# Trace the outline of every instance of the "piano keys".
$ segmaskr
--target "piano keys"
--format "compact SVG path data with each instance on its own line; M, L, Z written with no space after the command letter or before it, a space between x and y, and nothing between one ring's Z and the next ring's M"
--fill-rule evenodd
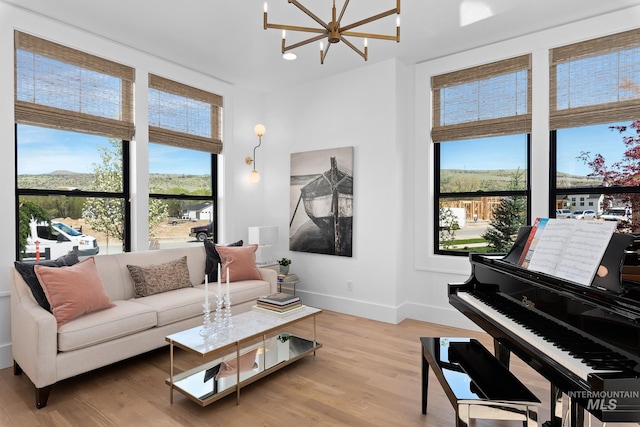
M551 413L556 413L555 403L558 390L571 398L572 425L581 426L585 409L603 422L640 422L640 299L637 295L640 284L623 282L620 273L626 249L632 243L632 236L615 233L601 263L610 273L604 277L596 277L590 286L583 286L558 278L519 267L517 263L530 228L522 228L515 245L508 254L498 255L470 254L472 273L465 283L449 285L449 302L493 337L496 357L506 365L512 352L546 378L552 384ZM561 425L560 420L553 418L549 425Z

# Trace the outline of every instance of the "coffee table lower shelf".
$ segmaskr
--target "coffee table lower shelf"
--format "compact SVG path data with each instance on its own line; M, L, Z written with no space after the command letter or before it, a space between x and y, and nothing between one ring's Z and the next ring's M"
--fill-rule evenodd
M232 368L235 372L216 380L215 375L225 368L220 367L227 360L232 360L231 365L235 365L236 353L231 354L226 357L219 358L174 376L172 381L170 377L165 380L166 384L183 394L203 407L235 392L239 395L239 389L287 366L321 348L322 344L292 335L287 335L287 341L281 342L278 337L273 337L264 341L264 345L254 346L240 350L240 372ZM243 371L244 355L252 356L256 354L251 360L255 360L254 368ZM279 360L284 358L282 344L286 344L289 355L287 360ZM273 358L268 354L274 351Z

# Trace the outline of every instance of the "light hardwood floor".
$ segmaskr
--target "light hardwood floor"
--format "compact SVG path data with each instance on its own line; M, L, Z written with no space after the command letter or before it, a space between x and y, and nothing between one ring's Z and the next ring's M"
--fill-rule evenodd
M453 425L454 411L431 372L428 415L421 414L421 350L419 336L467 336L477 338L491 350L492 341L489 335L412 320L393 325L338 313L326 311L317 318L318 341L324 345L315 356L309 356L242 389L239 407L234 394L203 408L176 392L173 405L169 403L169 389L164 382L169 370L169 349L165 348L56 384L53 388L47 406L39 410L35 408L33 387L25 375L14 376L11 368L0 371L0 426L279 426L421 426L434 427ZM544 402L539 414L540 422L548 419L548 383L534 371L512 356L512 371ZM184 351L176 350L176 360L182 370L194 362ZM477 421L476 426L520 426L521 422ZM591 426L603 425L595 420Z

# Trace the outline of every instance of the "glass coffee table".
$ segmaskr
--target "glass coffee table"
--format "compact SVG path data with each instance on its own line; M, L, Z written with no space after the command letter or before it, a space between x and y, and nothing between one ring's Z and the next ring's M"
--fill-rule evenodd
M303 306L285 315L265 313L259 309L232 316L233 328L230 334L220 334L205 338L200 335L201 326L166 336L166 340L170 345L170 375L165 382L170 388L170 400L172 404L175 389L203 407L235 392L238 405L240 401L240 389L310 354L323 346L316 341L316 316L322 313L321 309ZM181 348L189 353L197 355L205 362L189 370L175 374L174 347Z

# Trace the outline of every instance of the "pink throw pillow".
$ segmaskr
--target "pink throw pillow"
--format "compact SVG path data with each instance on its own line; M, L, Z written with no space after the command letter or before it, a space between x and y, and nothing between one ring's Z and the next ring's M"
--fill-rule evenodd
M232 247L216 245L216 249L220 256L222 262L221 269L222 267L221 278L222 282L226 282L227 278L227 267L229 270L229 282L245 280L261 280L261 276L255 264L255 255L258 245L254 244L249 246Z
M244 372L252 370L258 367L258 365L256 362L257 348L244 354L240 355L240 372ZM222 362L220 368L219 372L215 378L216 380L236 374L237 370L237 358L235 358L230 360Z
M114 305L105 291L103 283L97 271L94 258L90 257L72 266L66 267L51 267L36 265L34 270L49 302L59 327L68 322L85 314L116 306Z

